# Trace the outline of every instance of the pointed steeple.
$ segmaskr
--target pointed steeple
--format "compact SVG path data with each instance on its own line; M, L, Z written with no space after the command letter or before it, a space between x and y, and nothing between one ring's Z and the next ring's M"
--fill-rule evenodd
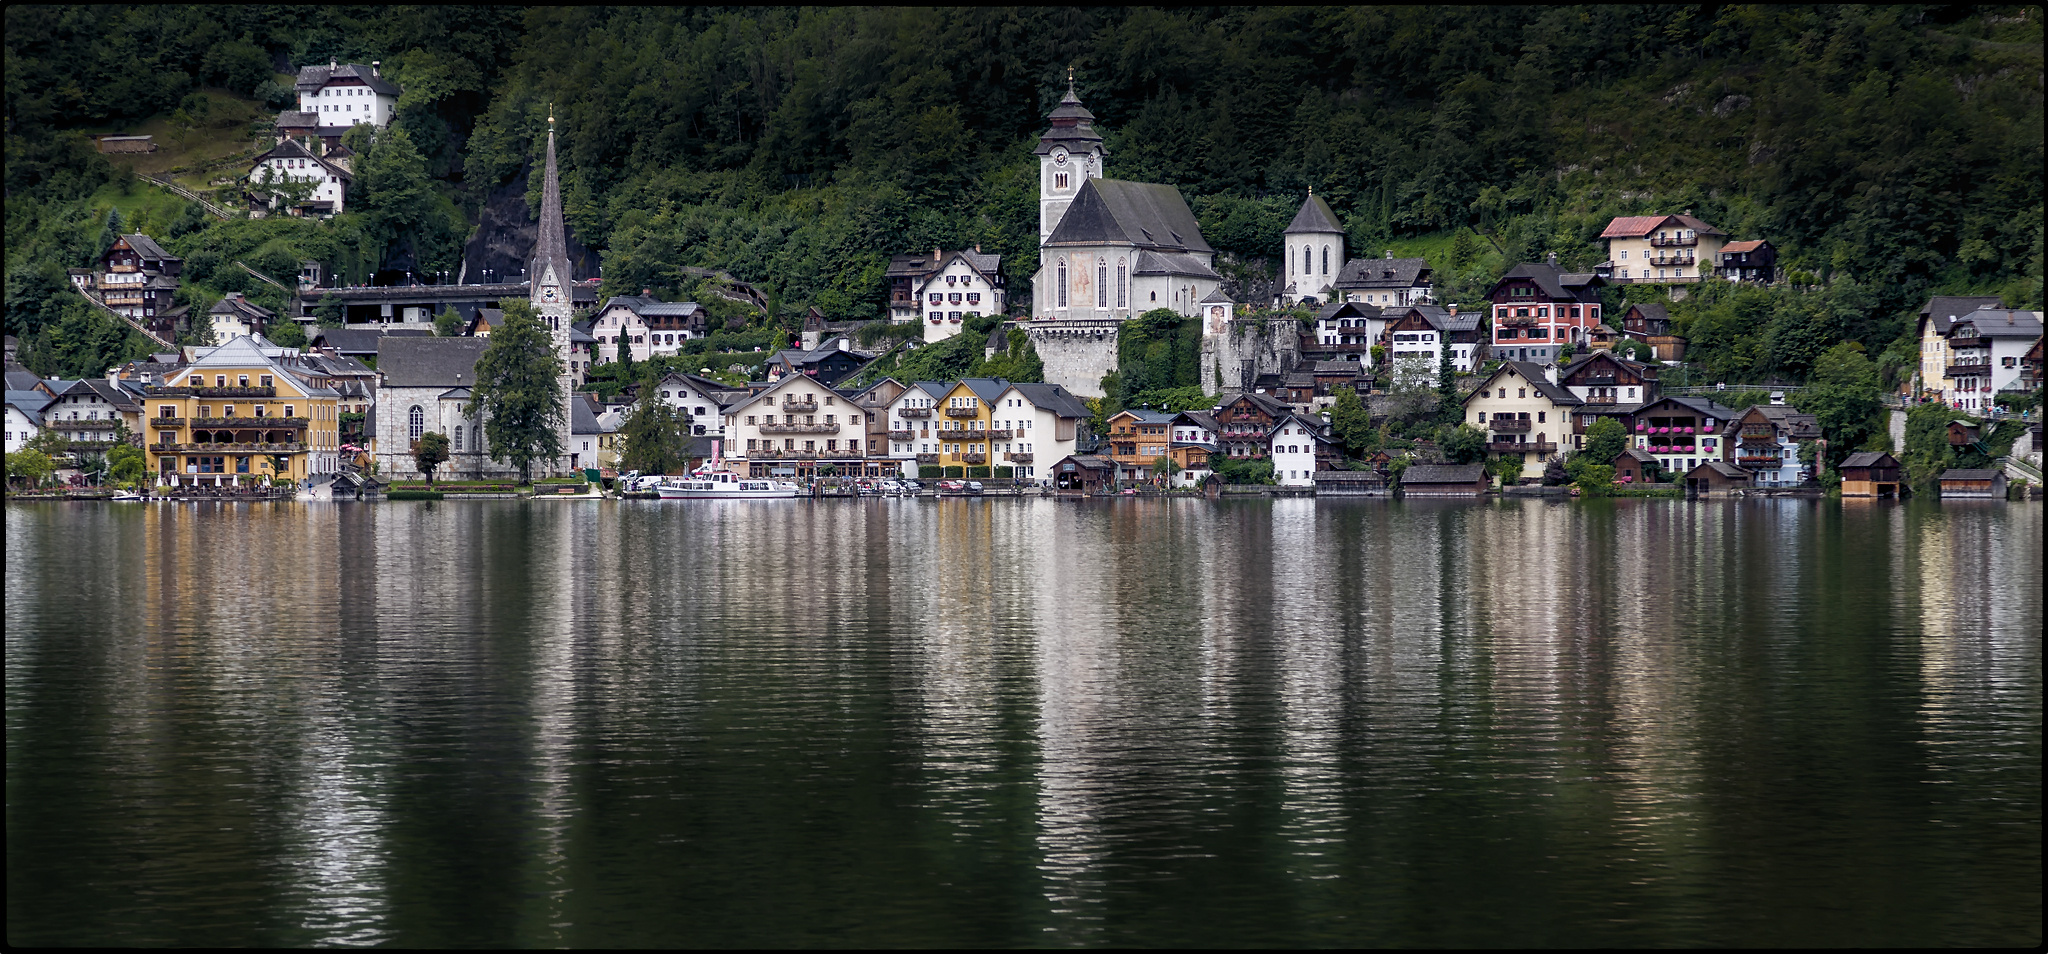
M540 302L540 288L551 267L561 290L561 300L567 301L569 297L567 290L573 280L566 245L566 227L563 214L557 162L553 112L551 108L545 163L543 194L539 218L539 232L528 273L536 304Z

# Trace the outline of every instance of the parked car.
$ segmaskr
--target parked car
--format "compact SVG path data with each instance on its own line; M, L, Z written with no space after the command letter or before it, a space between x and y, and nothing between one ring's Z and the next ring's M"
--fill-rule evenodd
M972 495L981 495L984 491L983 484L978 481L966 481L965 492Z
M893 479L884 479L880 481L879 486L881 493L892 495L904 492L904 486L900 481Z
M913 478L907 478L902 481L903 488L906 493L917 494L923 492L924 486L920 480Z
M938 492L942 494L956 494L965 492L965 482L961 480L949 480L941 480L937 486Z

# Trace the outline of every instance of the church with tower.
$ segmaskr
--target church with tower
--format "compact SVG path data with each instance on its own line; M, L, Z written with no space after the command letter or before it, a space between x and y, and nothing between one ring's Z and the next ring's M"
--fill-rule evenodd
M530 304L543 327L548 331L560 372L555 386L562 411L558 426L560 446L568 453L574 449L571 437L571 402L574 397L575 377L572 373L573 272L567 248L566 224L562 206L553 115L550 111L538 236L528 269ZM582 463L565 456L556 467Z
M1033 321L1123 320L1163 307L1189 317L1201 315L1204 301L1215 297L1223 278L1213 268L1214 251L1205 241L1195 217L1178 190L1171 185L1131 182L1105 178L1107 151L1092 115L1081 103L1070 78L1067 94L1049 115L1050 125L1035 150L1040 160L1040 267L1033 279Z

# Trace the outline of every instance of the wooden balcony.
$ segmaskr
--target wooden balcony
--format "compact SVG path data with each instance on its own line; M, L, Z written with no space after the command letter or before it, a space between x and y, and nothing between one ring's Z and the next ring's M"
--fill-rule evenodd
M779 406L784 413L815 413L819 407L818 403L813 398L803 400L787 400Z
M1532 429L1532 422L1526 419L1514 418L1489 420L1485 428L1496 433L1529 433Z
M1691 255L1658 255L1651 258L1648 264L1658 267L1688 267L1697 264L1695 257Z
M1030 464L1034 462L1034 455L1030 452L1014 452L1005 454L1005 460L1012 463L1025 464Z
M915 439L916 432L914 430L904 429L902 430L890 430L888 433L888 439L894 441L909 441Z
M152 397L188 397L193 396L215 398L274 398L276 391L275 387L219 387L215 386L173 387L153 386L146 389L146 395Z
M122 423L117 419L92 419L58 420L53 419L46 422L45 427L60 430L114 430Z
M975 432L969 432L985 437L990 440L1007 440L1011 438L1015 432L1010 429L990 429L985 431Z
M848 448L844 449L828 449L816 452L816 456L823 459L839 459L858 458L862 456L861 451L857 448Z
M1951 379L1969 376L1988 377L1991 373L1991 364L1987 363L1957 364L1948 365L1945 370L1945 376Z
M988 459L987 455L983 453L968 452L959 455L960 459L965 463L971 465L979 465L986 464Z
M897 416L905 418L928 418L932 416L932 408L901 408L896 411Z
M980 408L976 407L949 407L945 409L945 415L954 418L974 418L979 416L980 412Z
M767 424L759 425L759 431L763 434L837 434L840 428L840 424Z
M214 417L192 418L192 427L243 429L302 429L310 426L310 419L302 417L237 417L232 418Z
M188 419L183 417L159 417L147 419L147 426L162 428L178 428L187 425Z
M1989 348L1989 338L1979 337L1952 337L1947 339L1947 346L1951 352L1971 348Z
M1649 239L1649 244L1654 247L1695 247L1698 243L1697 235L1689 238L1681 237L1653 237Z
M935 453L920 453L916 455L916 463L923 465L936 465L940 463L940 455Z
M260 455L302 453L307 450L307 445L299 442L283 443L210 443L192 443L154 444L147 446L149 451L160 454L183 453L250 454Z
M1519 453L1523 454L1534 453L1543 455L1554 454L1557 450L1557 443L1546 439L1541 441L1523 442L1489 441L1485 445L1485 451L1491 453Z
M1741 452L1736 455L1735 461L1740 467L1751 468L1773 469L1779 467L1785 462L1780 454L1756 454Z

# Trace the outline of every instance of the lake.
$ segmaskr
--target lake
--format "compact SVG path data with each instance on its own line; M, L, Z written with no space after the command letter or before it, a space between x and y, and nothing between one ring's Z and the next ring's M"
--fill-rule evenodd
M2042 507L2004 502L1048 499L830 501L10 504L6 508L7 923L13 945L769 946L2032 946L2041 944Z

